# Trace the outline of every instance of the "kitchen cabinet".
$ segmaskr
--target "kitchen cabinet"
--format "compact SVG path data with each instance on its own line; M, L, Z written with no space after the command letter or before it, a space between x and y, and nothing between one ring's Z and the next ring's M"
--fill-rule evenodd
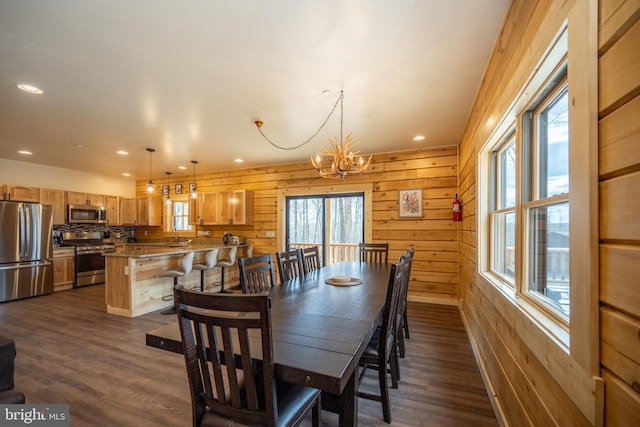
M136 207L137 225L158 226L162 226L163 201L162 197L153 196L151 197L140 198L136 199Z
M40 193L39 188L18 186L5 185L3 191L4 200L22 201L29 202L40 202Z
M63 248L54 248L53 253L53 272L54 292L66 289L72 288L75 278L74 247L65 247Z
M121 225L137 225L136 221L137 221L136 198L120 198L119 203L119 216Z
M76 192L68 191L67 194L67 203L73 205L78 205L101 206L106 206L106 196L98 194Z
M105 196L106 201L105 205L107 209L107 225L120 225L119 212L119 201L117 196Z
M252 211L253 201L252 192L247 190L231 190L233 191L221 192L202 193L198 195L197 202L190 204L190 223L200 225L244 225L252 223Z
M203 193L198 196L198 223L201 225L215 225L220 224L220 193L214 192L210 193Z
M66 214L65 191L61 190L45 189L40 189L40 202L43 204L48 204L52 206L53 218L53 224L65 224Z
M253 212L252 213L253 201L252 192L247 190L235 190L221 193L220 198L220 224L241 225L251 224L252 220Z

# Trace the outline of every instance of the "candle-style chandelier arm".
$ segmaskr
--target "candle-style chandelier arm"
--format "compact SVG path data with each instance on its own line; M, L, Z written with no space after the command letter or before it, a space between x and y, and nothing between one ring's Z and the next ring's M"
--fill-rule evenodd
M254 122L257 127L259 132L263 137L269 143L276 148L283 150L292 150L300 148L310 142L325 126L331 117L334 113L338 105L343 99L343 91L341 91L339 96L331 110L324 121L316 131L307 139L301 143L295 146L289 147L285 147L277 144L267 137L261 128L264 123L262 120L255 120Z

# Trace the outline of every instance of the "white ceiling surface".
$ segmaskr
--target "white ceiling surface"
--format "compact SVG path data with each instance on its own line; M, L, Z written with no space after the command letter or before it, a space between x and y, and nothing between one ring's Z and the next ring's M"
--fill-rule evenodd
M196 173L304 161L327 145L327 138L340 135L339 107L320 134L302 148L287 151L276 149L261 137L252 121L257 117L264 121L263 132L275 142L288 148L302 143L318 129L344 89L344 131L354 133L364 154L454 145L458 143L509 2L505 0L277 0L207 1L151 0L1 0L0 5L0 158L115 176L128 172L138 179L149 178L149 146L157 151L152 156L154 178L164 177L167 170L177 175L193 173L192 159L199 161ZM18 91L16 83L29 83L45 90L41 96ZM411 140L417 133L427 136L420 144ZM18 150L32 150L33 156L19 155ZM129 156L118 156L116 150L128 150ZM246 161L240 166L232 161L239 157ZM176 169L180 164L188 167L187 172Z

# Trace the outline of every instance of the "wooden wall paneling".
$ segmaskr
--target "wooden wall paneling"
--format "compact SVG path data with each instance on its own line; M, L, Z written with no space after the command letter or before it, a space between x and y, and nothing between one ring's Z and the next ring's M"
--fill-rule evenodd
M606 307L601 307L601 314L600 322L601 332L601 340L607 343L616 351L636 363L640 363L640 320L624 314L620 312Z
M599 45L600 53L603 53L611 47L620 37L625 32L640 18L640 0L600 0L599 5Z
M629 358L619 352L606 341L602 341L601 346L601 357L602 365L612 372L632 390L640 396L640 363Z
M637 410L640 408L640 395L631 389L618 378L605 369L603 369L602 376L606 383L605 407L606 409L604 422L607 427L621 427L636 426L640 425L640 411Z
M623 242L636 242L640 241L640 220L640 200L637 189L640 188L640 172L633 173L609 180L600 183L600 235L601 239Z
M640 95L600 120L599 127L599 173L602 178L609 177L631 172L640 169ZM640 75L637 79L640 83Z
M599 113L602 117L640 94L640 48L640 20L634 23L620 38L614 45L601 56L599 66Z
M640 288L638 285L638 279L640 276L640 246L603 244L600 248L600 296L601 302L617 309L623 311L640 319Z

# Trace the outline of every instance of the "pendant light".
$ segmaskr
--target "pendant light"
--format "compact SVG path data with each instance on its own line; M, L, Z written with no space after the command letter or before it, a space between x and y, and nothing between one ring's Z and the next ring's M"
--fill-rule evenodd
M152 148L146 148L149 153L150 162L149 173L149 180L147 184L147 192L149 193L153 193L154 189L154 185L152 181L151 174L152 176L152 166L151 168L152 162L152 153L156 150Z
M171 205L170 192L170 175L173 173L169 172L166 172L167 178L167 185L168 189L167 194L167 198L165 203L168 205Z
M196 199L197 197L196 180L195 175L196 177L195 169L198 162L195 160L190 161L193 165L193 182L190 186L190 196L192 199Z

